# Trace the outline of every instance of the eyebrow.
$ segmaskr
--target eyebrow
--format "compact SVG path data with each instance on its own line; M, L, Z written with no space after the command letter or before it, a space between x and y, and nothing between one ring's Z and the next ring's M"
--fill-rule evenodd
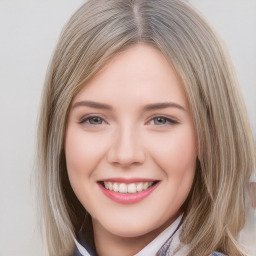
M143 109L144 111L148 111L160 109L171 108L177 108L182 110L185 111L185 108L182 106L176 103L172 102L164 102L162 103L155 103L146 105ZM83 106L88 107L111 110L113 109L112 106L104 103L101 103L93 101L78 101L80 102L76 102L72 107L72 109Z
M76 102L72 107L72 109L77 108L75 107L85 106L94 108L103 109L111 110L113 108L110 105L102 103L91 101L78 101L80 102Z
M177 108L182 110L185 111L185 108L182 106L176 103L172 102L162 102L164 103L159 103L149 104L144 107L144 110L147 111L160 109L171 108Z

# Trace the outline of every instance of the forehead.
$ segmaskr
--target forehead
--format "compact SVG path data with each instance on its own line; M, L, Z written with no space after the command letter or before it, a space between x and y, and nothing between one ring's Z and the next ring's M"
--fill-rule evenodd
M120 104L124 104L126 101L135 102L137 100L142 103L152 101L177 101L187 107L187 102L183 86L178 76L171 65L159 50L151 46L143 44L139 44L128 49L118 54L91 79L82 89L75 98L75 101L87 99L89 100L112 101L119 101Z

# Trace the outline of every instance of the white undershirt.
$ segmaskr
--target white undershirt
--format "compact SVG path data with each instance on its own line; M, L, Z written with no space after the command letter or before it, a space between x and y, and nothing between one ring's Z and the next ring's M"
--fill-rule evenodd
M156 254L166 241L171 237L178 227L182 217L182 215L180 215L173 223L162 232L151 242L139 252L133 256L155 256ZM75 239L75 243L80 253L84 256L90 256L90 255L84 247Z

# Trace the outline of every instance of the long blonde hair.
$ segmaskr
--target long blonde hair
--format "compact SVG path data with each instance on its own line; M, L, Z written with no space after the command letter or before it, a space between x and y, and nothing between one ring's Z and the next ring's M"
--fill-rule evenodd
M38 165L37 169L38 203L42 223L42 227L50 256L65 256L70 254L74 248L73 238L84 225L88 215L74 194L68 180L63 145L65 137L65 127L71 101L86 83L91 78L115 55L137 43L145 43L157 48L164 54L182 80L191 110L198 140L198 162L194 184L186 204L185 216L181 235L181 242L190 246L189 255L207 255L216 250L232 255L244 255L237 241L239 232L244 225L246 210L245 200L249 177L255 166L254 144L244 105L241 98L232 66L221 42L206 22L186 3L180 0L89 0L74 14L66 25L59 40L50 64L46 78L38 129ZM90 238L93 234L88 231Z

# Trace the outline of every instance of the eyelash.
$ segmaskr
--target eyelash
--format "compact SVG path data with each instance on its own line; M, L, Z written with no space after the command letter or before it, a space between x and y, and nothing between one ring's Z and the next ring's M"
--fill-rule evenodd
M173 125L177 124L179 123L175 120L164 116L156 116L150 119L150 124L152 121L156 121L158 118L158 122L160 118L161 119L165 121L165 122L164 124L160 124L156 126L160 126ZM154 125L156 125L154 122L153 126Z
M155 116L149 120L149 124L152 125L161 126L174 125L180 123L175 120L170 118L168 118L164 116ZM79 122L79 124L82 124L87 123L87 125L94 126L99 126L103 124L107 124L107 122L101 117L96 115L94 116L86 116L82 118ZM160 119L164 121L164 123L162 124L157 124L155 123L156 121L160 121ZM94 119L98 119L99 122L100 120L100 123L94 123L92 122L97 121ZM153 124L150 122L155 122Z
M102 118L100 116L96 116L96 115L94 116L86 116L82 118L79 122L79 124L82 124L87 123L89 125L93 126L97 126L102 125L102 123L106 123L106 121ZM93 119L97 119L101 121L102 122L99 124L94 124L89 121L92 121Z

